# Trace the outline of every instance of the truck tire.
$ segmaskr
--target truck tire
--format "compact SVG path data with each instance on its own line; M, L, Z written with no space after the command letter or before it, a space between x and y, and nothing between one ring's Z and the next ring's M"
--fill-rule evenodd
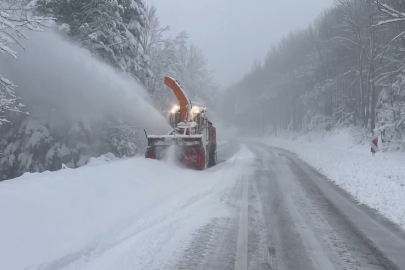
M205 149L205 169L206 169L210 167L210 157L209 146L207 145Z
M209 166L211 167L216 165L217 163L217 153L216 144L212 144L214 145L211 145L209 153Z

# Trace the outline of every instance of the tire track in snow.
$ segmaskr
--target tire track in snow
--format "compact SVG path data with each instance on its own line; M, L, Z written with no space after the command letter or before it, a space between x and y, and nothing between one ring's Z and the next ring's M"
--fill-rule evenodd
M248 264L248 192L249 188L248 181L250 180L243 176L241 177L242 185L242 197L240 214L239 227L236 256L234 270L247 270Z

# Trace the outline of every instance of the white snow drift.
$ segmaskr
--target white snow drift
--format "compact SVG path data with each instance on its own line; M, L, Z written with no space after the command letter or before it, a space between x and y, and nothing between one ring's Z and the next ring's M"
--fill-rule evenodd
M40 174L26 174L19 178L0 183L0 210L1 214L0 231L0 268L9 270L30 269L42 270L47 269L163 269L180 255L195 231L209 222L212 218L226 216L228 212L221 202L220 197L225 195L240 174L245 173L252 159L251 153L243 148L239 153L226 162L206 171L201 172L179 168L171 163L139 158L123 160L113 160L107 157L95 158L88 165L78 169L67 169L56 172L47 172Z

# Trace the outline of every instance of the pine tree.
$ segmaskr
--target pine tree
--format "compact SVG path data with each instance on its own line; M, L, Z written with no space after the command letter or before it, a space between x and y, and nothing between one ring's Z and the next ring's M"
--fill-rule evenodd
M18 128L10 129L4 139L3 145L6 145L3 152L3 156L0 160L0 165L2 168L3 173L7 178L16 177L27 171L34 172L43 172L46 168L46 162L45 158L53 139L47 127L47 124L40 120L29 117L27 117Z
M146 23L145 9L141 0L91 0L87 1L77 0L38 0L38 12L54 16L61 27L72 39L88 49L93 54L117 69L123 72L129 72L142 82L150 74L149 69L149 58L139 48L139 33Z

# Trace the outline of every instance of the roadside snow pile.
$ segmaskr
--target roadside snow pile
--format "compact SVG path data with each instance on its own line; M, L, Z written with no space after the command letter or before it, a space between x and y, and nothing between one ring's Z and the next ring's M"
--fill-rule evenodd
M208 223L211 219L225 217L230 213L221 201L226 196L240 174L247 172L252 159L248 150L242 149L238 154L228 161L203 172L183 169L169 163L141 158L117 160L108 155L91 161L89 165L76 169L67 168L61 171L30 174L26 173L22 177L0 183L0 210L1 214L0 231L0 268L9 270L30 269L42 270L51 269L163 269L181 253L196 230Z
M405 229L405 176L404 155L385 153L379 153L374 157L370 154L370 145L363 145L357 146L352 142L347 130L337 133L328 135L322 138L312 136L312 143L305 142L308 138L301 137L295 141L271 138L259 140L270 145L282 148L298 154L303 160L331 179L334 183L353 195L356 200L360 203L365 204L375 209L392 221Z
M118 158L113 154L109 152L110 153L108 153L96 158L97 157L90 157L88 161L87 166L94 166L107 163L112 161L123 160Z

